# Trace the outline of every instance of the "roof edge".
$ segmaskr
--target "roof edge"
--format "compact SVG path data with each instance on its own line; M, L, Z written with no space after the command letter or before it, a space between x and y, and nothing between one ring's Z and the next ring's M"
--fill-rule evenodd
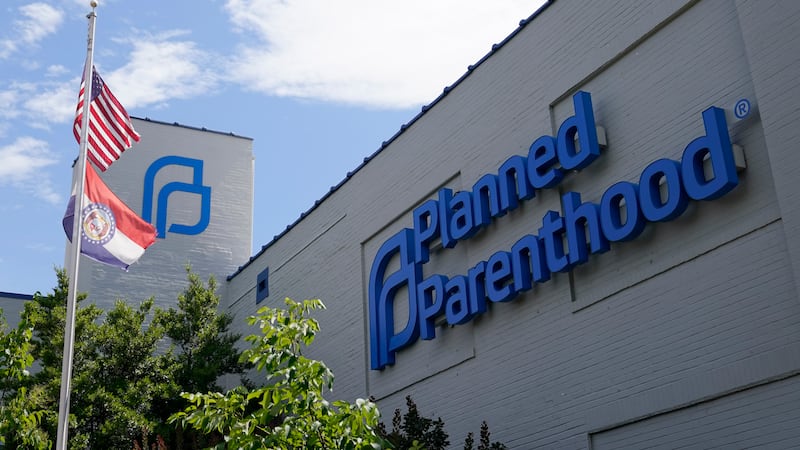
M226 132L214 130L209 129L205 127L198 127L181 124L177 122L168 122L151 119L148 117L140 118L142 117L131 116L131 118L143 121L182 128L222 135L240 138L248 140L253 141L253 138L236 134L232 132Z
M0 291L0 298L7 298L23 300L33 300L34 296L33 295L25 294L14 293L10 292L6 292Z

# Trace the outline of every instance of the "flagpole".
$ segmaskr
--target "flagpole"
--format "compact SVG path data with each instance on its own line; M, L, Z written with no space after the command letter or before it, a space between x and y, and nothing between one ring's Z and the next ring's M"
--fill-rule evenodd
M81 231L84 190L86 171L87 148L93 68L93 44L95 32L95 25L97 0L90 0L92 11L87 15L88 21L87 54L83 77L84 82L82 120L80 134L79 156L77 162L77 184L75 192L71 253L70 258L71 262L66 313L62 367L62 376L60 390L58 422L56 450L67 450L69 419L69 412L75 335L75 318L77 301L78 273L82 235Z

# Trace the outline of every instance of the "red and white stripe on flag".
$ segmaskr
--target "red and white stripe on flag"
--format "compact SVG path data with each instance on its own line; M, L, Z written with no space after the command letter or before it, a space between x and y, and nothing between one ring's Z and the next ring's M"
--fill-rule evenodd
M93 66L92 68L92 90L90 99L89 130L87 137L87 156L101 171L105 171L111 164L119 158L124 151L132 146L132 140L138 142L141 136L134 130L128 113L106 85ZM74 134L79 143L85 97L85 80L82 80L74 125Z

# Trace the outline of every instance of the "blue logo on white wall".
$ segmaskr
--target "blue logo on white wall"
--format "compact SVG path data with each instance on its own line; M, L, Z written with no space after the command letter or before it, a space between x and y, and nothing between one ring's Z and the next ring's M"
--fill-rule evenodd
M586 263L590 255L609 251L611 243L629 241L640 235L648 222L665 222L679 217L687 208L690 200L714 200L738 186L737 166L723 110L712 106L702 113L705 134L692 140L684 149L681 160L659 159L649 164L641 173L638 182L620 181L607 188L598 203L582 200L579 192L563 193L561 211L548 211L543 215L540 228L516 241L508 251L499 251L468 269L466 274L449 276L434 274L424 278L423 267L430 260L430 248L440 242L443 248L451 248L536 195L537 191L556 187L568 172L586 168L601 154L590 94L579 92L572 96L575 114L561 123L556 136L543 135L532 142L527 156L515 155L505 161L496 172L484 175L467 191L454 192L447 188L440 189L437 198L426 201L413 211L413 228L404 228L382 244L373 261L369 278L370 367L375 371L395 363L395 353L419 339L435 339L437 322L443 315L449 325L463 324L486 312L489 302L509 302L538 283L548 282L553 272L568 272L578 265ZM395 331L394 302L400 292L407 292L408 320L401 330ZM387 274L388 267L396 267L395 259L399 259L399 269Z
M211 187L203 185L203 161L195 159L177 156L167 156L154 161L145 173L142 209L142 218L146 221L155 225L158 238L164 238L167 231L171 233L190 235L198 235L206 229L210 221ZM176 192L182 192L199 195L199 217L198 222L192 225L172 223L167 230L168 202L170 195ZM157 198L156 219L154 223L152 218L154 193L154 185L156 174L163 168L171 165L184 166L192 169L192 182L188 183L177 181L170 182L164 185L158 193Z

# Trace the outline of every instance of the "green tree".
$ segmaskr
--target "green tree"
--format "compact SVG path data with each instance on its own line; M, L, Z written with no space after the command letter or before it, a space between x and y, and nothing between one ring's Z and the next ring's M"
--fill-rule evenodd
M507 449L506 445L499 442L491 442L490 438L490 434L487 422L483 420L480 430L480 441L477 450L503 450ZM473 450L474 440L473 433L469 432L465 440L464 446L464 450Z
M155 321L161 326L177 351L175 355L177 367L174 379L182 391L191 392L218 391L217 379L224 374L242 374L246 367L239 362L240 353L235 346L241 335L229 333L229 327L233 319L231 315L218 312L219 297L216 293L216 280L212 275L205 286L198 275L191 272L191 268L187 267L188 288L178 297L177 309L173 308L157 313Z
M164 335L164 329L155 323L145 326L153 307L153 299L147 299L135 308L120 300L116 302L114 308L107 313L105 320L93 329L92 338L84 347L85 365L73 375L73 400L70 409L75 418L75 428L69 432L75 434L77 440L83 437L89 448L104 449L130 449L135 439L147 440L159 423L158 417L153 413L153 403L168 387L172 378L171 365L165 356L156 354L157 345Z
M16 329L9 329L3 310L0 308L0 353L0 400L5 400L10 394L9 390L13 388L16 382L30 375L28 369L32 365L33 361L30 342L33 330L25 320L21 320Z
M9 329L1 308L0 310L0 380L0 444L8 448L31 448L40 449L49 448L51 443L47 434L40 426L47 412L40 403L40 392L36 390L29 392L24 382L30 378L29 369L33 362L31 339L34 331L23 317L16 329Z
M444 421L440 418L434 420L421 415L415 403L410 396L406 397L407 412L402 415L400 409L396 409L392 421L392 433L387 432L383 424L379 426L380 433L397 449L415 449L422 448L428 450L444 450L449 444L448 435L444 430Z
M171 340L171 347L168 353L173 360L174 370L173 383L170 390L166 391L157 408L160 417L165 424L170 414L183 409L189 404L186 399L180 397L180 392L201 392L220 391L217 381L220 376L231 374L243 374L247 365L240 362L241 351L235 347L241 335L229 333L229 327L233 319L231 315L218 312L219 298L216 292L217 284L213 275L205 285L200 277L191 271L191 267L186 267L188 286L178 297L177 308L157 312L155 322L164 328L166 336ZM161 427L161 434L167 437L170 444L177 448L199 448L208 444L208 436L195 432L187 432L179 426L175 429Z
M392 421L392 431L388 433L383 423L379 424L379 432L396 450L443 450L449 446L448 434L444 430L444 422L440 417L435 420L421 415L417 406L410 396L406 396L407 411L403 415L399 409L395 409ZM480 430L480 440L477 450L503 450L507 448L504 444L497 442L491 442L487 421L483 421ZM464 450L475 450L474 434L470 431L464 441Z
M323 396L323 391L332 388L333 374L325 364L302 355L302 349L312 343L319 329L319 322L309 317L310 311L325 307L320 300L293 301L286 298L287 309L264 307L247 320L250 325L258 325L262 334L249 336L245 339L252 346L243 352L242 360L253 364L256 370L264 375L264 386L259 388L239 387L226 393L182 394L192 404L183 411L171 416L170 421L194 427L206 433L219 432L226 442L218 443L217 448L255 449L266 448L295 449L347 449L380 448L384 441L375 433L379 418L377 406L370 401L359 399L353 404L344 401L328 402Z
M70 411L69 448L131 448L134 438L149 434L160 421L152 412L154 399L167 389L171 377L169 360L156 353L157 344L164 335L164 329L158 325L144 326L152 317L153 299L146 300L135 308L118 300L113 309L105 313L95 305L81 306L86 296L82 294L77 298L75 339ZM40 425L52 441L56 437L58 402L60 390L66 302L69 282L64 270L57 270L57 286L50 295L35 294L33 301L26 304L23 318L33 328L32 353L40 367L27 385L31 405L46 411Z
M56 269L57 283L51 294L46 295L36 292L32 301L26 303L22 314L23 320L27 321L34 330L32 342L33 347L32 352L34 359L39 362L40 368L34 376L34 380L38 383L50 383L56 392L55 398L58 398L63 355L66 306L68 294L69 280L65 270ZM75 321L75 346L73 366L79 368L85 364L84 349L95 327L95 321L102 315L103 311L94 305L80 307L86 298L86 294L78 294Z
M26 303L22 315L22 320L32 328L31 353L38 365L37 370L33 375L24 381L23 386L27 391L29 402L19 400L22 409L43 411L40 427L51 441L56 439L58 403L60 389L65 320L69 281L66 272L62 269L56 269L57 284L51 293L46 295L36 292L32 301ZM102 315L102 310L93 305L84 308L78 307L76 311L75 346L73 361L73 374L79 374L87 362L85 348L95 327L95 320ZM86 294L78 295L78 306L85 299ZM73 385L73 404L81 395L75 395L75 390ZM71 438L70 445L79 443Z
M234 348L239 336L228 333L231 317L217 312L219 297L215 294L216 282L212 277L206 285L187 268L189 287L178 297L178 307L165 312L153 307L153 299L146 300L135 307L118 300L113 309L105 312L93 304L85 305L86 294L79 295L77 308L70 413L70 448L129 448L158 440L162 436L174 438L174 427L165 423L169 415L186 407L188 402L180 397L180 392L217 390L216 381L220 375L243 372L245 366L239 363L240 351ZM65 312L69 283L66 271L58 269L56 286L50 295L35 294L33 301L26 304L22 319L27 326L29 358L38 361L38 371L31 377L0 383L0 389L22 394L4 400L5 409L20 417L20 411L36 411L35 422L43 437L54 440L57 427L58 400L60 392ZM193 434L187 442L172 440L173 448L194 448L207 443L203 435ZM170 338L171 350L158 352L166 345L165 337Z

